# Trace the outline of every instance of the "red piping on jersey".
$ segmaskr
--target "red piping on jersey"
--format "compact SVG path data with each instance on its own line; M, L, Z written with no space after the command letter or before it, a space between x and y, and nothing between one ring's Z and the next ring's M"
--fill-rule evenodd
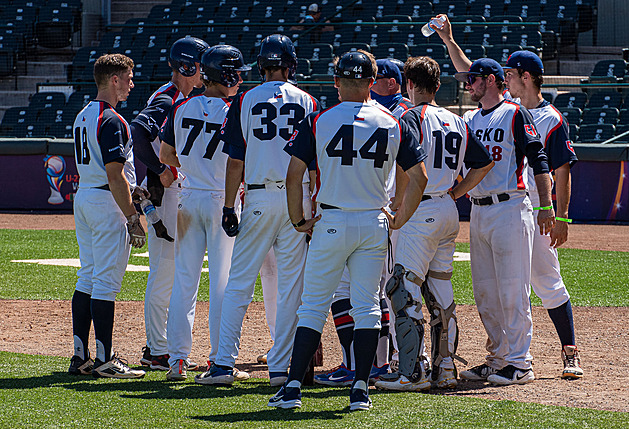
M387 109L383 107L380 107L379 103L378 105L374 106L374 107L378 108L383 112L387 114L393 119L395 120L395 121L398 125L400 137L400 144L402 141L402 134L401 125L398 119Z
M517 183L517 189L522 190L526 189L526 187L523 180L522 172L524 164L524 157L522 157L522 159L516 171Z
M425 105L423 106L422 106L420 114L420 122L419 126L420 136L420 144L422 144L423 140L423 135L422 124L424 120L425 112L428 106L429 105Z
M316 214L316 199L321 187L321 178L320 171L317 158L316 160L315 158L316 171L315 184L315 190L312 196L312 216L314 217Z
M229 108L231 106L231 102L229 98L222 98L222 99L226 104Z
M516 110L513 116L512 121L512 138L515 139L514 129L515 125L515 118L518 112L519 112L520 107L521 106L516 103L512 102L508 100L504 100L505 104L510 104L514 106L515 106Z
M119 118L125 127L127 133L127 137L128 139L131 135L131 134L126 121L116 110L112 108L112 112Z
M100 131L103 117L104 109L104 103L101 101L99 101L99 113L97 127L97 140L100 145Z
M317 103L314 97L308 93L304 91L311 99L313 103L313 111L316 111L317 109Z
M180 92L174 84L175 83L169 82L167 85L169 86L163 90L159 92L154 94L153 98L151 101L161 95L167 92L173 87L175 87L176 92L172 98L174 104L175 101L177 97L178 93L180 93Z
M552 134L553 133L559 128L562 126L564 119L563 120L563 115L552 105L550 105L554 111L558 114L559 119L559 123L553 128L551 129L546 137L546 139L544 143L544 147L546 147L549 139Z
M315 137L316 139L316 123L319 118L322 114L335 107L339 106L339 104L337 104L321 111L317 114L313 120L312 127L313 134Z

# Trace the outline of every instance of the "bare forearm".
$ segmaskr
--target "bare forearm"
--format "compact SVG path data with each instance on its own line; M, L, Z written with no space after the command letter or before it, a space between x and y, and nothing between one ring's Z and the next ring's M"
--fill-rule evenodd
M468 173L463 180L454 187L452 191L454 195L454 199L457 199L466 194L478 184L494 166L493 160L491 163L484 167L477 169L476 168L470 169Z
M468 71L472 63L452 37L444 41L444 42L448 50L448 53L455 67L458 72L464 72Z
M232 158L228 158L226 167L225 190L225 207L232 208L234 207L239 187L242 181L242 178L244 166L244 161L238 160Z
M287 198L288 211L291 222L295 224L304 219L303 202L303 178L306 168L306 164L294 157L292 157L287 172L286 180Z
M395 202L398 207L400 205L409 182L409 177L400 166L396 164L396 177Z
M564 218L568 218L569 206L571 195L571 181L570 166L566 164L555 170L555 183L557 207L557 216Z
M540 204L541 207L545 207L552 206L551 186L551 182L550 177L548 173L543 173L534 176L539 196Z
M162 163L178 168L181 167L175 148L169 145L162 142L160 149L159 158Z

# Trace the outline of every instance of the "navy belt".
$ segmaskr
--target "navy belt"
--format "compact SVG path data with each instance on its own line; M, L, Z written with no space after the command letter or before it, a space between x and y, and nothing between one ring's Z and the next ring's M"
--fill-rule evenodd
M432 199L433 198L429 195L423 195L421 201L424 201Z
M494 204L494 202L491 196L487 196L489 197L477 198L471 197L470 199L473 204L481 206L485 206ZM497 195L498 202L501 202L508 201L510 198L509 194L505 193L502 193Z
M324 203L320 203L320 208L326 210L335 209L340 210L340 208L335 206L326 204Z
M264 189L267 187L263 184L247 184L247 190L253 190Z
M95 189L106 190L106 191L110 191L109 183L98 187L95 187Z

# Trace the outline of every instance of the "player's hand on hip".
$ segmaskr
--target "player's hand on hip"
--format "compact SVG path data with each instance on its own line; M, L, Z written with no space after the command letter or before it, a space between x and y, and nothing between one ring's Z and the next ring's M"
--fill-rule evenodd
M139 186L136 186L133 190L132 195L131 193L132 201L135 203L139 204L142 200L147 199L150 197L150 193L145 189Z
M391 212L396 212L399 208L401 206L402 200L404 198L396 198L395 196L390 199L390 201L389 208Z
M174 175L171 169L167 168L159 175L160 181L165 188L170 187L171 185L174 181Z
M381 210L386 216L388 220L389 224L389 229L391 230L395 230L401 228L402 224L396 218L394 213L387 207L383 208L381 208Z
M541 234L544 235L550 234L551 231L555 225L556 221L555 220L555 215L554 210L551 208L547 210L540 210L537 219Z
M130 239L130 243L133 247L138 248L143 247L146 242L146 235L144 230L140 222L140 217L138 213L135 213L127 218L127 228L129 233Z
M557 222L550 232L551 243L550 244L551 246L556 248L561 246L567 241L568 237L568 224L565 222Z
M295 230L299 232L307 233L308 235L312 235L312 230L315 224L321 219L321 214L317 215L317 216L307 220L301 225L299 226L294 226Z
M229 208L227 207L223 207L222 226L226 234L230 237L235 237L239 231L238 227L239 223L238 218L233 207Z

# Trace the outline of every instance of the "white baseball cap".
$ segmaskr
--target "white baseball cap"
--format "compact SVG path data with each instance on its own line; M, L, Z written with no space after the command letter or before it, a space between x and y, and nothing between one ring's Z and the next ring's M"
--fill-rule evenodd
M308 12L312 12L316 13L320 11L317 3L311 3L308 8Z

